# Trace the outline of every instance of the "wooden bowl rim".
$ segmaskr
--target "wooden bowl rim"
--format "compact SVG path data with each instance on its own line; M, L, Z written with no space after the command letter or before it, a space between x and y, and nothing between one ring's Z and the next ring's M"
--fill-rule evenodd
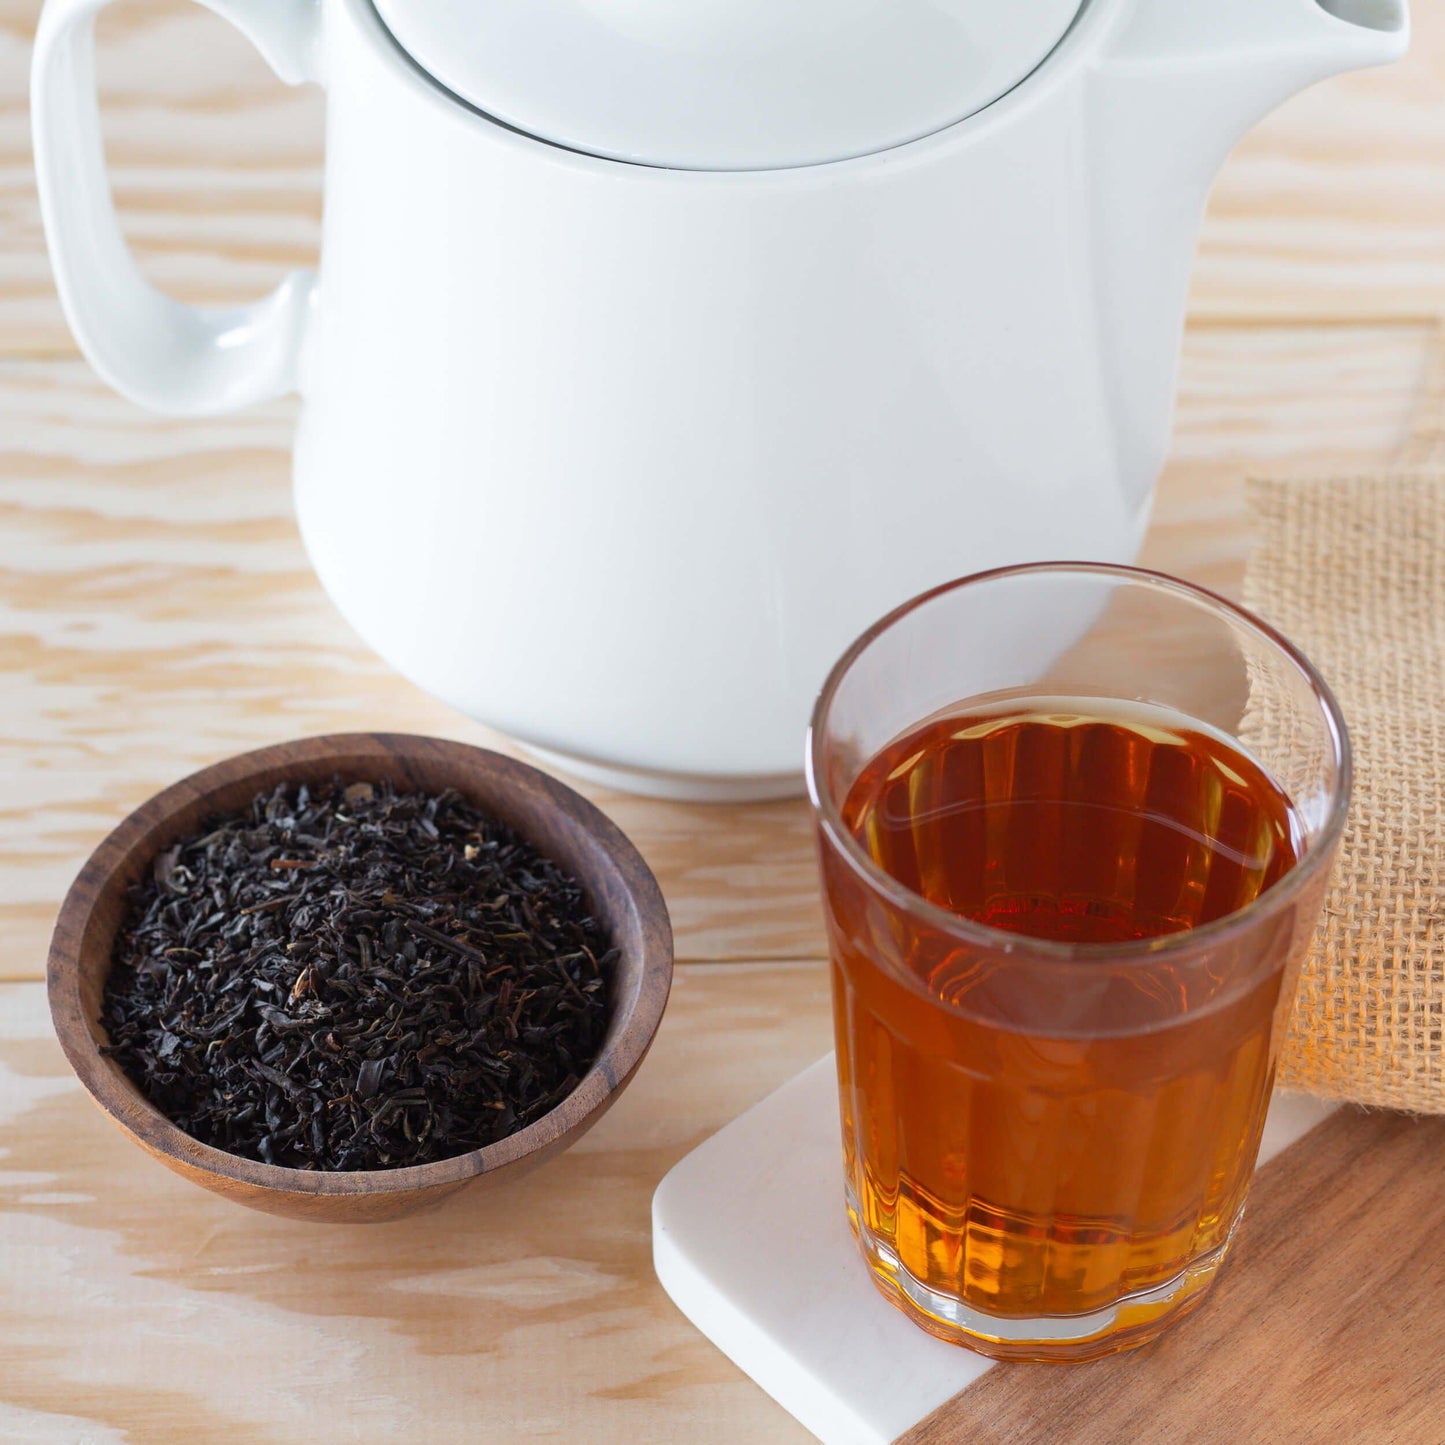
M234 755L183 777L136 808L99 843L69 889L57 917L47 962L47 990L53 1025L66 1058L96 1103L127 1133L158 1154L209 1175L273 1193L336 1197L401 1194L456 1186L574 1142L604 1112L641 1063L657 1031L670 993L673 961L671 923L658 882L634 845L604 813L568 786L531 765L486 748L418 734L359 732L306 737ZM82 958L99 942L109 955L115 934L98 941L90 937L94 911L139 843L170 818L216 794L278 769L319 769L334 759L343 777L348 763L420 760L424 753L457 774L457 789L466 794L466 779L485 771L506 793L566 816L597 847L631 908L641 959L630 999L616 999L603 1049L572 1093L526 1128L481 1149L424 1164L390 1169L341 1171L303 1170L251 1160L200 1142L166 1117L100 1052L82 1001ZM603 919L616 936L614 920Z

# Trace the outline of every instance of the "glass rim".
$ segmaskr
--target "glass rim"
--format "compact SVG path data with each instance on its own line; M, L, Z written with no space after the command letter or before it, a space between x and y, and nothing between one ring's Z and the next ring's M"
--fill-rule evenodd
M807 789L817 821L840 854L871 888L946 936L999 953L1028 954L1040 960L1098 963L1153 963L1176 952L1192 952L1276 914L1299 894L1331 856L1347 817L1353 773L1352 751L1345 719L1333 691L1307 656L1272 626L1242 606L1205 587L1156 570L1088 561L1054 561L1009 565L978 572L940 584L912 598L881 617L856 638L830 670L814 705L804 754ZM1241 623L1294 665L1307 681L1324 717L1337 768L1327 816L1315 842L1283 877L1245 906L1198 927L1120 943L1068 943L1000 929L946 909L896 879L873 860L844 824L838 800L824 782L823 754L832 704L845 677L866 650L905 617L943 596L976 585L1012 577L1093 574L1170 593Z

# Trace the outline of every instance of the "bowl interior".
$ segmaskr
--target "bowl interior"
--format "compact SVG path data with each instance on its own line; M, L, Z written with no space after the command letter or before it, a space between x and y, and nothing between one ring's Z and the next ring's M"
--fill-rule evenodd
M57 1032L74 1069L102 1107L148 1148L189 1172L212 1174L244 1187L306 1195L396 1194L453 1187L483 1174L542 1159L569 1143L595 1121L638 1066L657 1028L671 983L671 934L660 890L639 854L609 819L575 792L524 763L468 745L406 735L356 734L302 740L239 756L184 779L140 807L105 840L83 869L62 907L51 949L48 986ZM243 810L260 793L283 783L326 783L335 778L344 783L390 779L399 790L456 790L480 809L508 826L578 879L619 954L610 986L608 1027L599 1056L571 1094L525 1129L480 1150L423 1165L376 1171L309 1171L264 1164L200 1144L163 1116L100 1049L108 1040L100 1020L103 989L130 887L143 876L158 853L195 831L212 815Z

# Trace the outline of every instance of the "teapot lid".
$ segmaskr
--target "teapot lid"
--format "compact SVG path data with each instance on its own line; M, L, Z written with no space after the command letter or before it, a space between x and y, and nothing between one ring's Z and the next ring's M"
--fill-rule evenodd
M991 104L1030 74L1055 49L1084 0L629 0L375 0L376 8L399 45L438 82L483 113L529 135L577 151L639 164L698 170L756 170L820 164L889 149L948 126Z

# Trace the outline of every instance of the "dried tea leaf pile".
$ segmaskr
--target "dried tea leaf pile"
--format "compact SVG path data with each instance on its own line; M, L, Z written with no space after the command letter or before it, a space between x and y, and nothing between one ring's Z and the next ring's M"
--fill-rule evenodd
M220 819L157 858L149 877L133 889L103 998L110 1053L151 1102L189 1134L207 1144L268 1163L308 1169L373 1169L425 1163L488 1145L535 1120L573 1089L600 1049L606 1029L608 983L615 955L576 881L451 790L438 796L397 792L388 784L281 788L257 798L244 815Z

